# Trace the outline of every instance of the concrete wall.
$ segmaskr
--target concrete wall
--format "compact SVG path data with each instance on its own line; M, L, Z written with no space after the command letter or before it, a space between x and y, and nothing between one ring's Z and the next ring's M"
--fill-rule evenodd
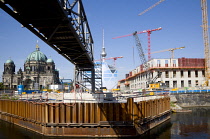
M172 100L176 99L177 102L176 102L179 106L184 107L200 106L210 106L210 93L192 93L194 94L190 93L189 94L187 93L185 94L177 94L171 95L171 98L174 98L170 100Z

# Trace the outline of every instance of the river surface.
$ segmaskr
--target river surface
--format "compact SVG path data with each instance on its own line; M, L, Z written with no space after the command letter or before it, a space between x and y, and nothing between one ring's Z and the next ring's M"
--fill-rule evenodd
M184 113L174 113L171 115L171 119L167 121L143 135L144 136L135 137L135 139L166 139L210 139L210 107L195 107L191 108L186 108L192 110L192 112ZM55 139L57 137L46 137L36 133L30 131L15 125L9 123L4 121L0 121L0 139ZM63 137L59 137L59 139L63 139ZM67 139L67 137L64 138Z

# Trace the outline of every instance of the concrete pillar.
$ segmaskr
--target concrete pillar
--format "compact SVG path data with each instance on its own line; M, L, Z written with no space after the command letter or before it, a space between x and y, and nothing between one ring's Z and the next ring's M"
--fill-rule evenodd
M188 82L188 70L184 70L183 72L184 76L183 75L184 81L184 87L189 87Z

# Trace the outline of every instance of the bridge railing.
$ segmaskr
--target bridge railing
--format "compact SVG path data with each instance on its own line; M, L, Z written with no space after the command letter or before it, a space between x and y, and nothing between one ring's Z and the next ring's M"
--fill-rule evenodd
M81 0L59 0L59 1L66 12L68 16L68 18L76 31L76 32L80 39L81 43L85 46L86 50L88 53L91 59L93 60L93 42L94 44L90 29L86 16L84 8Z
M209 93L210 91L209 89L201 89L199 90L180 90L174 91L170 91L171 94L180 93Z

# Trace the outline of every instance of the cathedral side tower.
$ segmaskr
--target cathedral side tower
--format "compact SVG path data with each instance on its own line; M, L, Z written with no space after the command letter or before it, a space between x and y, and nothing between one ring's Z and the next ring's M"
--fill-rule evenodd
M14 87L12 86L15 81L15 65L13 60L10 59L8 60L4 63L4 69L3 73L2 80L6 88L10 88Z
M4 65L4 69L3 76L2 75L4 85L8 88L12 89L16 89L19 84L23 85L25 90L34 90L46 88L50 85L55 84L60 84L59 79L59 74L58 70L55 69L55 64L53 60L52 59L48 59L45 54L41 52L39 47L40 46L36 45L36 50L29 54L24 63L24 66L23 71L20 67L16 75L15 70L15 65L13 61L11 59L6 61Z

